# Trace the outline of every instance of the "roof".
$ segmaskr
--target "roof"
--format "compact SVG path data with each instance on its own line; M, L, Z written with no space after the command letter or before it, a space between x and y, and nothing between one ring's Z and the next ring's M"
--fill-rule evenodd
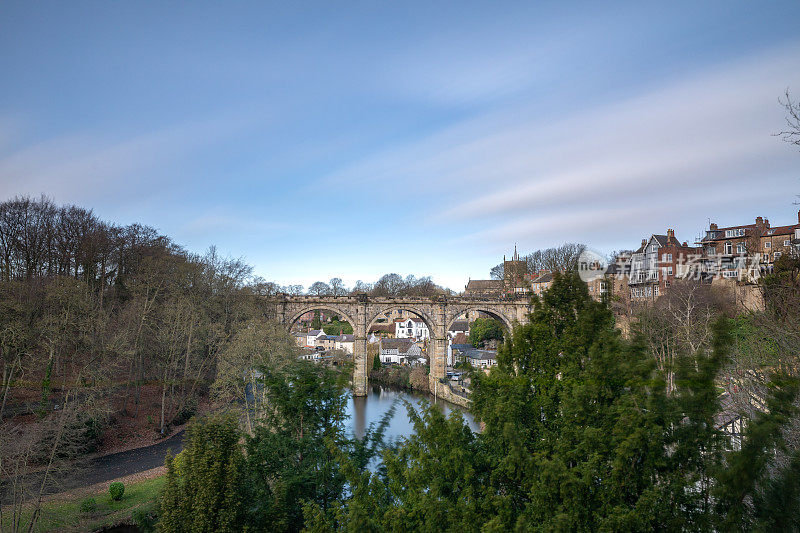
M769 228L765 231L764 236L788 235L792 235L796 228L800 227L800 223L795 225L781 226Z
M473 359L488 360L492 360L496 359L496 352L493 351L476 349L471 352L467 353L466 356Z
M369 328L369 333L374 332L395 333L395 326L392 324L374 324Z
M504 280L469 280L469 281L466 287L467 290L502 290L504 285Z
M470 358L487 360L496 358L496 352L491 350L485 350L476 348L470 344L465 344L455 343L451 345L452 349L459 351L465 356Z
M450 327L449 331L468 331L469 327L469 325L468 321L464 320L456 320L458 321L454 321Z
M324 332L321 331L323 330L309 330L308 335L311 336L317 336Z
M337 342L354 342L354 335L352 334L343 334L336 338Z
M542 283L551 282L553 279L553 274L549 272L542 274L535 278L530 281L533 283Z
M753 233L746 231L757 228L757 224L749 224L743 225L717 228L706 230L706 234L697 243L706 242L713 242L723 240L728 240L735 237L725 237L725 230L740 229L745 229L745 236L749 236ZM709 237L709 232L714 232L718 236L713 237Z
M470 343L469 342L467 335L462 332L459 332L454 336L452 341L453 345L466 344Z
M407 353L411 350L414 345L413 340L402 338L404 339L382 339L380 344L381 350L397 349L399 353Z

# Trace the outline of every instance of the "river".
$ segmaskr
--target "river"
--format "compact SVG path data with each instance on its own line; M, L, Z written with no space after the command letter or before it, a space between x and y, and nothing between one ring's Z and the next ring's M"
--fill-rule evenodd
M433 401L433 397L427 394L418 393L374 385L369 388L367 396L363 397L350 397L347 408L348 419L346 423L348 430L358 437L363 437L367 428L372 424L376 426L393 405L397 405L395 413L387 428L385 436L387 442L411 435L413 431L413 425L408 415L404 401L409 403L418 410L423 402L434 403L447 415L453 410L457 410L461 412L465 420L475 432L479 431L479 426L469 411L462 407L440 400Z

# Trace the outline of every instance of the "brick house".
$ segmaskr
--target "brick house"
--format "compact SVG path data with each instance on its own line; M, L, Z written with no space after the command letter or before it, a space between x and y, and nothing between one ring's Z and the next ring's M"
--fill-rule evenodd
M719 276L744 281L753 281L761 272L772 269L773 262L784 254L796 252L800 243L800 212L798 212L798 223L784 226L771 227L768 219L756 217L754 223L727 227L720 227L712 222L703 237L696 242L701 246L707 277L711 278Z
M676 278L682 278L686 276L693 260L700 256L701 252L699 248L689 246L687 242L681 242L677 240L672 229L668 229L666 235L652 234L649 239L643 239L640 248L631 254L629 280L630 297L632 301L654 300L665 293L674 283Z
M553 273L549 271L538 271L531 275L530 288L531 286L531 293L541 297L544 291L546 291L551 285L553 281Z
M765 228L760 238L759 247L763 262L771 266L780 256L796 253L800 244L800 211L798 211L798 223L789 225L774 227L770 227L768 220L765 220Z

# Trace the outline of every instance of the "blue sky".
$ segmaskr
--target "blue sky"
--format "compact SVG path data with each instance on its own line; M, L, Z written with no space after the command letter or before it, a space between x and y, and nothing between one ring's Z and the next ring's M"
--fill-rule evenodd
M427 275L458 291L469 278L481 278L516 245L524 252L573 240L603 251L633 247L646 235L674 228L679 239L692 241L708 223L737 224L765 215L775 226L797 220L796 194L800 194L800 153L773 136L784 124L778 98L788 86L800 100L800 2L525 3L497 2L24 2L0 3L0 200L19 194L47 194L57 202L82 204L111 222L150 224L197 253L214 243L223 254L246 258L265 279L306 285L335 276L372 281L384 273Z

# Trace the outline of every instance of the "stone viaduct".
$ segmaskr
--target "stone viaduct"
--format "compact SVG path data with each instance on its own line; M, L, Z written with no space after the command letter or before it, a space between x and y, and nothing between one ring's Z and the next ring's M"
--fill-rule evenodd
M510 298L487 298L462 296L410 297L371 297L365 294L343 296L296 296L282 295L270 300L275 306L275 318L290 330L299 318L309 311L324 310L337 314L351 324L354 330L354 356L355 366L353 380L354 395L360 396L367 395L367 335L370 328L381 317L394 310L401 309L414 314L424 321L430 332L428 354L430 365L430 385L432 394L440 396L447 394L439 380L446 375L447 333L453 322L466 312L481 311L499 320L510 330L515 323L525 323L531 310L530 299L526 297Z

